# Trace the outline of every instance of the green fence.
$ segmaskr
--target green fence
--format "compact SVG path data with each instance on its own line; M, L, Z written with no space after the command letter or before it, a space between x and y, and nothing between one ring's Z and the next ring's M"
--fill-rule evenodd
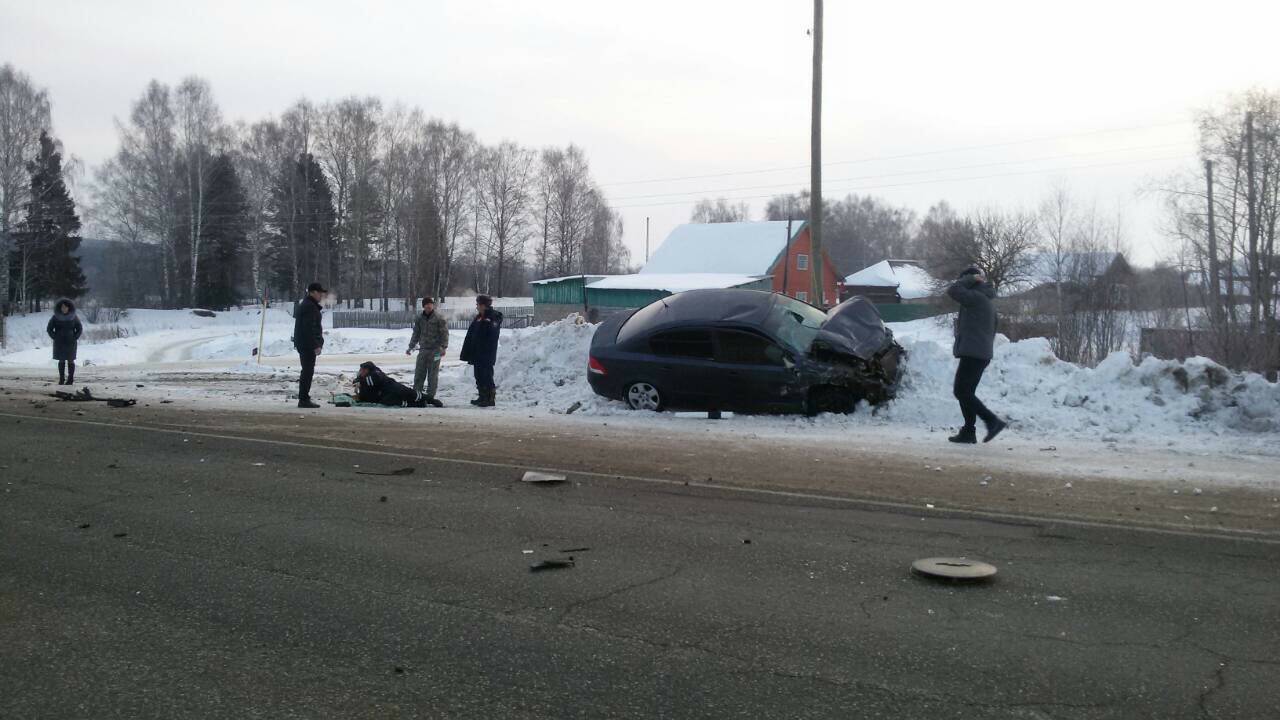
M945 313L944 309L930 304L895 303L891 304L876 304L876 308L879 312L884 322L904 322L936 316Z

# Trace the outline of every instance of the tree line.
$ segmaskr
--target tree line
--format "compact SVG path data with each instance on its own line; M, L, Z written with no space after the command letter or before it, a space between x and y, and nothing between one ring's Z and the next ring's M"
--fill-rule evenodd
M498 295L524 294L529 276L621 272L631 261L622 239L622 222L591 173L586 154L575 145L534 149L507 140L488 146L460 125L429 117L421 109L385 104L377 97L350 97L318 104L300 99L276 117L231 122L224 118L209 82L193 75L172 86L153 79L133 102L128 117L116 120L118 150L93 171L88 190L89 224L95 238L114 241L134 261L120 267L129 274L115 303L220 307L265 296L295 298L309 282L320 281L353 306L375 298L384 309L390 300L473 290ZM2 297L28 302L45 292L32 273L41 240L25 241L19 225L31 193L25 169L39 151L40 133L51 129L48 94L7 64L0 78L0 220L6 259L19 270L6 273Z

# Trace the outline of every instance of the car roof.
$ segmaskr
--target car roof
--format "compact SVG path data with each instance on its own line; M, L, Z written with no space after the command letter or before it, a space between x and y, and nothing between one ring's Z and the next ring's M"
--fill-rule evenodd
M625 324L627 338L665 327L675 325L702 324L738 324L758 327L763 324L777 297L772 293L762 291L735 289L704 289L679 293L659 300L635 312Z

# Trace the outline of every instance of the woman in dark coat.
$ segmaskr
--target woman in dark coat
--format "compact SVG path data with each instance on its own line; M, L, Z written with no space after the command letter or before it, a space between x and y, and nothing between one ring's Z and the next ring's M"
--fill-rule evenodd
M53 341L53 359L58 360L59 378L59 385L70 385L74 384L75 364L77 354L78 340L83 332L83 326L76 313L74 304L68 299L61 299L55 307L55 311L47 326L47 333Z

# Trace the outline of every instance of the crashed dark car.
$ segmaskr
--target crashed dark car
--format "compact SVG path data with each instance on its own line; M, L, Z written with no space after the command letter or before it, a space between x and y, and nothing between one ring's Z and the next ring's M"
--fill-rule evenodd
M630 313L620 313L605 320L593 335L588 364L588 379L596 394L625 402L633 409L653 410L732 411L746 413L851 412L861 400L877 405L892 398L897 389L905 353L868 299L855 297L826 312L781 294L747 290L694 290L669 296Z

